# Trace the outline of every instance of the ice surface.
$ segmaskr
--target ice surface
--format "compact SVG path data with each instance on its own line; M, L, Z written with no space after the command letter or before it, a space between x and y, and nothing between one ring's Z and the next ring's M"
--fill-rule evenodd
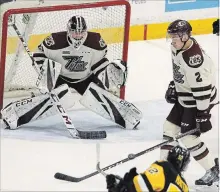
M1 191L106 191L105 179L102 175L98 175L79 183L72 183L56 180L52 177L57 171L79 177L94 171L96 166L96 141L86 140L75 140L69 137L68 133L65 129L59 116L55 116L43 121L39 121L20 128L19 130L12 131L1 129ZM121 129L110 122L79 106L78 110L69 112L76 127L78 127L83 130L106 130L108 135L107 139L101 141L101 152L100 156L101 168L127 157L128 153L137 153L161 142L162 138L162 129L163 123L172 105L167 104L164 100L164 94L167 88L168 83L172 78L172 68L169 49L164 39L148 41L131 42L129 46L129 73L126 94L126 99L133 102L141 109L144 115L138 130L134 131L130 131ZM113 173L123 176L125 172L133 166L137 166L138 171L144 171L151 163L159 158L159 150L156 150L136 159L120 165L107 171L107 173ZM214 157L218 156L219 150L218 141L219 135L218 130L219 124L218 120L219 116L217 105L212 112L212 117L213 129L202 137L212 153ZM219 73L218 58L218 38L213 35L202 35L195 37L198 41L213 59ZM194 180L203 176L204 170L193 160L184 176L191 187L191 191L196 191ZM214 188L203 188L198 191L208 191L213 192L218 190Z

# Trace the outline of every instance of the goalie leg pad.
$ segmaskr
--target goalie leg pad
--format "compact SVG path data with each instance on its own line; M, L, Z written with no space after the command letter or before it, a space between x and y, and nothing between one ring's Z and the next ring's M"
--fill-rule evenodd
M40 95L28 98L23 99L18 101L12 102L3 108L1 112L3 120L7 125L9 129L18 129L19 127L20 126L32 121L45 118L53 115L57 114L57 110L56 106L53 106L53 101L52 103L51 99L48 94L43 94L45 95ZM72 107L74 105L74 101L70 99L72 95L67 85L66 84L61 86L54 90L60 99L61 103L65 109Z
M49 101L51 99L46 95L41 95L36 97L30 98L26 98L18 101L12 102L2 109L1 113L4 121L9 127L7 128L12 129L16 129L20 126L29 122L37 119L44 114L44 115L51 111L51 108ZM45 109L48 112L44 113Z
M126 101L121 99L105 90L99 87L94 83L90 83L90 84L80 100L80 103L87 108L98 114L104 118L112 121L124 128L130 129L134 129L139 124L140 120L142 117L142 112L138 109L132 104Z
M65 110L67 110L73 107L75 104L74 96L67 84L64 84L60 86L53 90L54 92L58 97L62 106Z

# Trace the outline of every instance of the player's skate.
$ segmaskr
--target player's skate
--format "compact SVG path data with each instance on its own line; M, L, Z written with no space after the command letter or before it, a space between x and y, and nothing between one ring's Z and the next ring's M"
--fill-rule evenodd
M219 162L218 158L215 158L215 166L213 166L210 170L206 171L205 175L201 178L195 181L195 185L206 185L210 186L215 183L218 185L219 179Z

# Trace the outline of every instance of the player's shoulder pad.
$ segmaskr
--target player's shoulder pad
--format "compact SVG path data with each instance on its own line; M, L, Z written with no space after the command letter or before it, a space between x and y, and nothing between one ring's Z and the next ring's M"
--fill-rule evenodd
M86 41L84 42L84 46L86 46L96 50L102 50L106 49L107 46L105 42L102 38L100 34L98 33L92 32L88 32L88 35Z
M44 39L43 44L47 49L55 50L62 49L69 46L67 39L67 32L65 31L61 32L53 33L52 34L48 36Z
M198 43L193 39L193 45L188 49L182 53L183 58L185 62L189 67L196 68L200 67L203 64L204 60L204 59L202 51Z

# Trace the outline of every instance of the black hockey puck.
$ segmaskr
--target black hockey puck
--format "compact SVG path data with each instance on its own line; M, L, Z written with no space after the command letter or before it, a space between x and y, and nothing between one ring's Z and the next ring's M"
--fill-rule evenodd
M130 159L134 159L135 157L135 155L133 154L129 154L128 157Z

